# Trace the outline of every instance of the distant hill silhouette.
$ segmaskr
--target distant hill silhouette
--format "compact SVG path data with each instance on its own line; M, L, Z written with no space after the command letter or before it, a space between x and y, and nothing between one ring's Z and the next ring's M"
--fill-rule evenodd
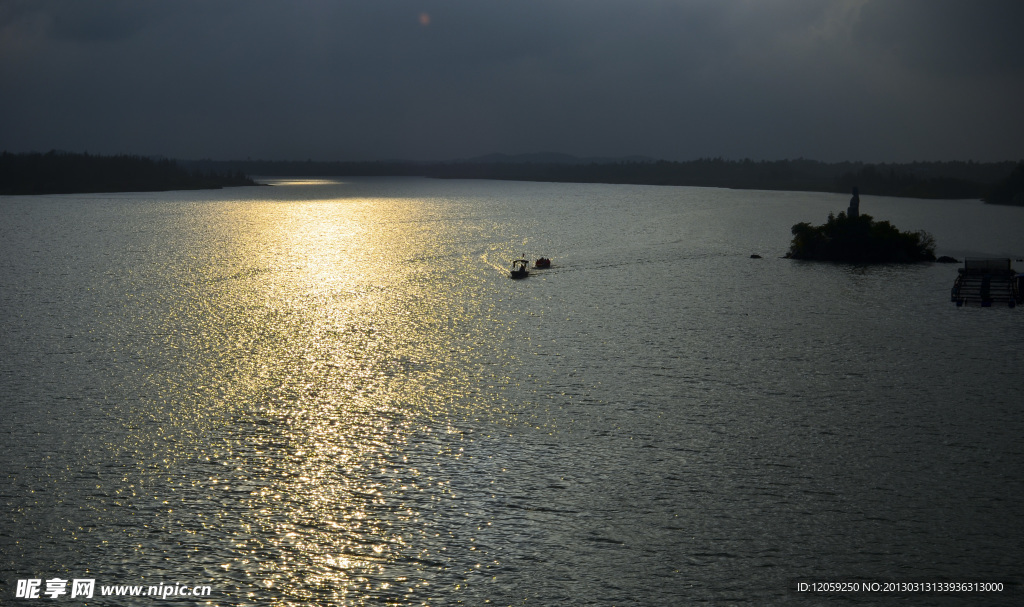
M588 157L582 158L566 154L549 152L547 153L521 154L513 155L495 153L469 158L458 162L486 164L519 164L523 163L528 164L575 165L586 164L612 164L626 162L642 163L647 162L655 162L656 159L643 156L613 157Z
M255 185L253 181L238 171L188 171L174 161L165 159L153 159L130 155L105 156L52 151L47 153L12 154L5 152L0 155L0 194L14 195L182 190L197 189L212 189L230 186Z

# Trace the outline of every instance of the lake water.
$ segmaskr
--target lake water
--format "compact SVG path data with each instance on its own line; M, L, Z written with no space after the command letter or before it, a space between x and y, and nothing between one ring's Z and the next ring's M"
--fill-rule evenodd
M228 605L494 604L499 605L870 604L1019 605L1024 543L1023 310L957 307L948 300L957 266L938 264L866 267L785 260L792 225L846 209L848 195L692 188L398 179L294 181L221 191L0 198L0 604L35 604L16 597L18 580L96 579L94 604L152 604L153 597L101 599L100 585L209 585L210 596L177 602ZM1024 208L863 196L862 212L935 235L939 255L1024 257ZM1004 582L999 593L850 592L799 593L799 582ZM507 278L509 261L521 255L552 257L554 265L518 282ZM76 604L68 595L39 602Z

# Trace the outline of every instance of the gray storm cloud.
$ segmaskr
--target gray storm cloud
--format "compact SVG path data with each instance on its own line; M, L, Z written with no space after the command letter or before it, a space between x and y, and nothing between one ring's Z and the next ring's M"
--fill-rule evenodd
M877 0L760 2L750 0L614 2L601 0L361 2L311 1L292 3L251 0L244 2L7 2L0 5L0 147L12 151L59 149L156 154L186 158L449 159L493 152L557 151L586 156L646 155L677 160L706 156L886 161L959 159L1000 160L1020 158L1024 126L1017 106L1024 93L1024 46L1013 28L1024 21L1024 4L1012 1Z

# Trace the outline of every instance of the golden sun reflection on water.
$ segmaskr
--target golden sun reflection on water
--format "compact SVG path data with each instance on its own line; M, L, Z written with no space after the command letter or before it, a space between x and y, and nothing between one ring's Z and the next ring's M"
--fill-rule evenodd
M327 595L340 601L353 592L395 600L430 584L424 570L445 559L421 542L432 534L429 516L448 495L447 483L438 472L460 438L445 420L459 398L460 377L473 369L464 357L472 351L452 329L461 326L459 311L474 308L467 283L446 278L445 289L436 289L439 271L447 277L454 258L448 251L428 248L432 240L418 217L416 200L318 200L284 205L257 204L243 210L246 228L238 242L248 247L245 262L263 270L222 294L242 304L235 312L248 315L248 342L254 371L252 403L241 404L234 419L223 427L225 443L217 455L232 472L229 484L246 490L225 515L239 514L241 528L261 530L236 537L237 558L245 563L246 583L273 587L299 601Z

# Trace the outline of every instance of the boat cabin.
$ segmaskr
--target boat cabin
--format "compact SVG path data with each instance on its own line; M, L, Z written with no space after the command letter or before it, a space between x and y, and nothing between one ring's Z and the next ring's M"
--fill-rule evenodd
M525 259L517 259L512 262L512 267L510 271L510 278L515 279L519 279L527 277L529 273L528 266L529 262Z

